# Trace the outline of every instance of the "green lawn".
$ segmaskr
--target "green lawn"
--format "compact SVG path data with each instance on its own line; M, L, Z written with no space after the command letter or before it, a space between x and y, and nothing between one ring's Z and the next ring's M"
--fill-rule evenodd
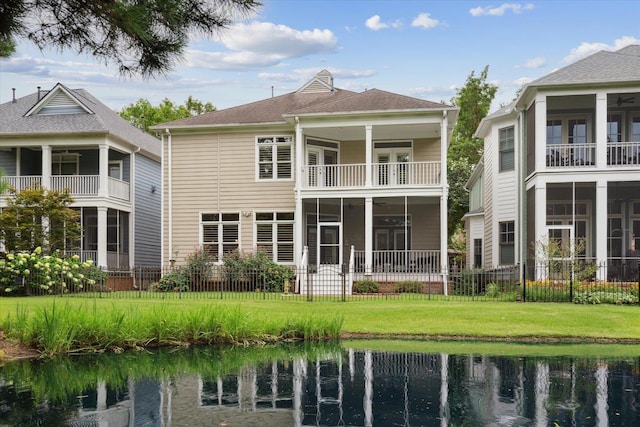
M26 308L30 314L40 308L50 306L53 301L70 309L77 305L92 306L99 310L114 308L136 313L164 307L168 314L196 310L205 307L236 307L246 316L267 317L273 321L284 320L302 316L325 318L344 316L342 332L348 334L372 334L378 336L408 336L465 337L469 339L496 338L509 340L554 339L568 338L585 342L604 339L640 341L640 306L584 305L549 303L528 303L403 300L385 300L379 299L343 302L310 302L295 300L211 300L189 299L184 300L136 299L100 299L77 297L32 297L28 298L0 298L0 322L8 315L16 312L16 307Z

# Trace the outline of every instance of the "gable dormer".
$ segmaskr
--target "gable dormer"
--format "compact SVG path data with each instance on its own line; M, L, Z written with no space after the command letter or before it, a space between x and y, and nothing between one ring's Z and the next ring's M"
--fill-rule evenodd
M43 115L79 114L94 114L91 110L83 104L73 92L59 83L41 98L38 101L24 116Z
M317 93L334 92L333 77L331 73L326 70L322 70L312 79L300 88L296 93Z

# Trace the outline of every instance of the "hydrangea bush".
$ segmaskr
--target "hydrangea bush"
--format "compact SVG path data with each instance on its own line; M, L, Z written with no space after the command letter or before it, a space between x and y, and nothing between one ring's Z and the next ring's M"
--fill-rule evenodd
M0 290L4 295L17 294L41 293L58 294L91 289L105 280L105 273L95 266L90 259L82 263L77 255L67 258L63 257L57 252L52 255L42 255L42 248L38 247L32 252L22 252L5 254L4 259L0 259Z

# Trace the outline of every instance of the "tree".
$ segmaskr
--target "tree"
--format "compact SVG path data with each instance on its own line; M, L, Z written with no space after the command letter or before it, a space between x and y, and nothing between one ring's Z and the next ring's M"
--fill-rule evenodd
M134 125L149 132L149 127L158 124L217 110L210 102L204 103L189 96L183 105L176 105L166 97L158 106L153 106L148 100L140 98L136 103L130 104L118 112L119 115Z
M257 0L135 0L2 0L0 4L0 57L7 57L14 53L17 39L26 38L40 48L53 47L63 50L71 49L79 53L87 53L106 63L113 61L118 65L121 74L139 74L146 77L167 73L175 62L180 59L189 41L189 36L196 33L211 35L227 27L237 18L251 14L261 5Z
M4 194L9 188L9 183L5 180L3 178L5 174L4 170L1 167L0 169L0 195Z
M488 66L486 66L479 76L475 76L475 71L471 72L466 81L464 86L457 91L457 95L452 100L452 104L459 107L460 111L448 150L448 160L447 164L449 181L449 198L448 235L451 237L457 229L461 227L462 216L468 211L468 196L464 188L474 166L481 159L483 147L483 140L473 136L480 122L488 113L497 90L497 86L487 82Z
M7 205L0 213L0 237L4 242L6 252L25 251L32 251L41 246L42 253L49 254L57 250L72 249L76 247L69 247L79 241L81 234L79 216L77 211L69 207L73 200L67 191L63 192L52 190L46 190L39 186L17 192L13 188L8 191L13 197L7 197Z

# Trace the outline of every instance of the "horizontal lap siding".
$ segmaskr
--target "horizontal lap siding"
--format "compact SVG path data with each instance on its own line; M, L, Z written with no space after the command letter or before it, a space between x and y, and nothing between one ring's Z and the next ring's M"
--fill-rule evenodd
M172 165L173 213L173 255L178 250L178 261L199 247L199 216L201 212L219 212L240 213L240 242L242 251L253 249L253 215L246 217L241 212L278 210L293 211L295 207L293 181L269 181L255 182L255 135L246 133L216 135L173 136ZM165 209L165 225L168 225L168 213Z
M135 238L134 242L135 248L135 265L158 265L160 261L160 241L161 237L160 220L161 199L160 194L160 163L139 154L135 154Z

